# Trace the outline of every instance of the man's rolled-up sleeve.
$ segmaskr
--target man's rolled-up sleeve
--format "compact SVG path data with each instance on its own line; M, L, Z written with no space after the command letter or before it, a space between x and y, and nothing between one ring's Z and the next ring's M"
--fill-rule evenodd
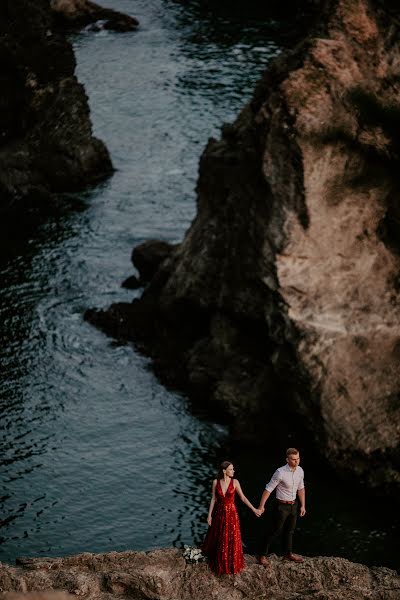
M266 484L265 489L266 490L270 492L270 493L276 488L280 481L280 475L279 470L276 470L270 481Z

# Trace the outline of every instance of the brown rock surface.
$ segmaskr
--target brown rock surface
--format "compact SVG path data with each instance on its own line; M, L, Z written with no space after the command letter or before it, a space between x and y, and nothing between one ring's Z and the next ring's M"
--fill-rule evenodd
M167 377L174 376L196 394L231 417L236 434L264 442L265 434L271 435L280 413L290 431L290 417L305 425L317 446L339 471L351 470L374 486L389 485L400 490L400 188L398 183L400 111L400 57L397 21L386 10L387 3L364 0L340 0L323 3L319 27L302 44L273 63L260 82L251 103L245 107L234 124L223 126L221 140L211 139L201 159L198 186L198 213L180 246L163 262L139 303L114 305L108 312L90 312L87 317L112 335L147 339L147 350L155 356L157 372ZM143 323L147 311L147 330Z
M93 554L89 553L63 558L26 559L18 568L0 564L0 586L7 600L64 600L50 597L51 590L63 591L88 600L109 600L128 597L136 600L209 600L214 597L220 600L260 599L279 600L290 600L312 598L323 600L397 600L400 596L400 577L396 572L385 568L371 568L339 558L326 557L306 558L303 564L294 564L272 556L270 567L265 568L257 564L254 557L246 556L246 569L236 576L215 576L204 562L194 565L186 563L180 550L165 549L148 552L113 552L105 554ZM14 596L19 591L19 597Z

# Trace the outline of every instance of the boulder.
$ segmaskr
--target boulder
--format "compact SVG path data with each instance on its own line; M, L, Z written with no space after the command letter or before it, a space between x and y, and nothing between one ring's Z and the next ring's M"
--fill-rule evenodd
M126 289L136 289L142 287L142 283L141 282L135 275L132 275L128 277L122 282L121 287L125 288Z
M109 8L104 8L89 0L50 0L50 5L58 19L58 22L71 29L79 29L90 24L100 23L96 27L111 30L118 32L127 32L136 30L139 24L138 19Z
M134 266L138 271L140 275L140 281L145 282L149 282L155 274L163 261L171 254L175 247L175 246L167 242L158 240L149 240L133 248L131 259Z

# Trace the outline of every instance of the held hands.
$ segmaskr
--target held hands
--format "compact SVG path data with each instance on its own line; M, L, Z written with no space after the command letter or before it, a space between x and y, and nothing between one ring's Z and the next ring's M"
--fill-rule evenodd
M265 509L259 507L258 509L254 509L254 512L257 517L261 517Z

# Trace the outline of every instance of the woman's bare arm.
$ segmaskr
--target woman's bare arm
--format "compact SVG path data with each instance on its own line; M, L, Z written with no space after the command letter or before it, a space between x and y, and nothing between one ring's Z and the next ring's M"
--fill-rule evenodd
M207 522L209 526L211 526L212 518L212 514L216 499L215 496L215 491L217 482L216 478L213 482L212 487L212 494L210 503L209 508Z
M261 515L261 511L260 511L254 507L244 494L241 488L239 481L235 479L234 482L235 489L237 493L240 498L244 503L247 506L253 511L256 516L260 516Z

